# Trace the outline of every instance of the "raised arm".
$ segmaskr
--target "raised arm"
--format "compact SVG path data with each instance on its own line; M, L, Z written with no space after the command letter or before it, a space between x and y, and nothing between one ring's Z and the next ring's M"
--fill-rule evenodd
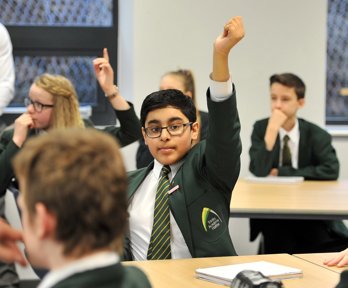
M209 131L206 139L205 158L206 176L209 180L221 193L226 194L226 198L230 201L230 195L237 179L239 174L240 166L241 140L240 142L240 123L237 108L235 91L230 82L230 73L228 65L228 58L231 50L244 36L244 29L242 19L240 16L230 19L224 27L222 34L218 36L214 43L213 58L213 70L211 76L212 81L208 94L209 124ZM223 92L219 95L220 87Z
M121 95L118 88L114 83L114 72L112 67L109 62L109 57L108 53L107 48L103 48L103 57L97 58L93 60L93 63L95 74L100 86L105 94L105 95L109 96L108 98L111 104L115 110L126 110L130 109L130 105L127 102Z
M214 81L221 82L225 82L230 78L230 74L228 64L228 57L231 50L244 36L244 28L242 18L243 17L237 16L228 21L225 25L223 32L216 40L214 44L213 63L213 68L211 76Z
M103 53L103 57L94 59L93 64L96 77L103 91L109 100L111 104L115 111L117 117L120 123L120 127L110 126L103 129L106 132L110 134L116 138L121 146L122 147L127 145L136 141L142 137L140 121L136 115L134 109L121 95L117 87L114 83L114 72L109 62L109 58L108 53L106 48L104 48Z

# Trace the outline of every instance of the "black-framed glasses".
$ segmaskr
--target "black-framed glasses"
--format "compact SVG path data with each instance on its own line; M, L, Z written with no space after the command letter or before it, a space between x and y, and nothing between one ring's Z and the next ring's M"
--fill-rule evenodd
M184 123L174 124L163 127L156 125L150 125L149 127L145 128L144 128L146 135L150 138L157 138L161 136L163 128L164 129L166 129L171 136L179 136L183 134L185 130L185 127L190 126L194 123L192 122L187 122L189 123Z
M30 106L28 105L33 105L35 111L37 112L41 112L43 109L48 108L52 108L55 106L51 104L45 104L35 101L34 101L29 98L25 98L24 101L26 107Z

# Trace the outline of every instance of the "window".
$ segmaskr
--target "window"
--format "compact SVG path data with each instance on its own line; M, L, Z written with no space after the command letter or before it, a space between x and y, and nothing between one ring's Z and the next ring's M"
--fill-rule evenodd
M326 95L326 124L331 125L348 125L348 0L328 0L328 19L327 26L328 30L327 45L327 72Z
M23 101L28 92L29 88L35 77L45 72L64 75L72 81L76 88L81 106L90 104L93 108L92 121L99 125L112 123L114 119L114 114L98 85L93 72L92 59L101 55L103 47L108 47L111 65L117 68L117 0L5 0L0 2L0 20L9 31L14 48L13 52L15 60L16 72L16 93L15 98L10 105L14 107L23 106Z

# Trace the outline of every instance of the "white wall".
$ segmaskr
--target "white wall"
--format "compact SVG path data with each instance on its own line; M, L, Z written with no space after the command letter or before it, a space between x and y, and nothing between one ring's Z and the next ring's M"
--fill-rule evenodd
M233 51L230 58L232 77L237 89L238 105L242 127L241 135L243 146L241 176L248 175L250 136L253 124L256 120L269 115L269 95L268 86L269 76L274 73L293 72L301 76L307 85L306 104L299 115L323 126L324 124L325 106L326 24L327 0L222 0L216 1L188 0L120 0L120 18L118 83L125 97L134 102L137 111L139 111L144 97L158 88L159 78L165 71L181 68L190 68L195 72L199 107L206 110L205 96L208 80L208 76L211 71L211 60L213 42L227 20L234 15L243 15L246 32L245 38ZM348 179L347 157L344 148L347 139L339 139L339 154L342 168L341 175ZM251 253L250 246L244 245L248 239L235 236L232 229L232 235L240 254ZM135 144L125 150L128 169L134 169L134 155L137 145ZM239 220L231 226L248 229L247 220Z

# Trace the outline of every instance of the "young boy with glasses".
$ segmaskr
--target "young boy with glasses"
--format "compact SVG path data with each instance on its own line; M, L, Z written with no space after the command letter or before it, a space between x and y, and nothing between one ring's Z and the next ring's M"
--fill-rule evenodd
M128 210L130 214L128 241L126 259L145 260L236 255L228 230L230 200L233 188L239 175L241 146L240 135L240 124L237 110L235 90L230 78L228 63L229 52L244 36L242 17L234 17L225 24L223 32L214 42L213 65L210 88L207 93L207 99L209 111L209 130L207 139L192 147L192 142L198 138L199 126L196 120L196 108L190 97L184 95L181 91L172 89L155 92L146 97L141 107L141 121L144 140L155 160L153 165L130 173L128 194L130 203Z

